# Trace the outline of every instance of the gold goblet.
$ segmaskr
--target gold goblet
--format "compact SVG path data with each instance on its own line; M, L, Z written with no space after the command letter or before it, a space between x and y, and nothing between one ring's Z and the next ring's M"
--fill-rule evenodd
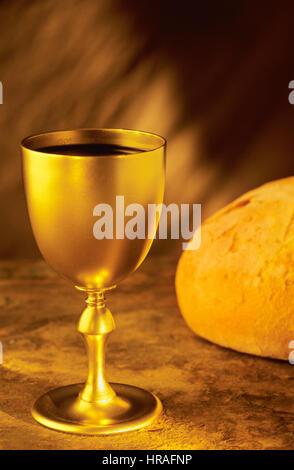
M58 274L74 283L76 288L87 293L87 305L80 318L78 330L84 337L88 353L89 371L86 383L66 386L49 391L38 399L32 409L33 417L43 425L57 430L80 434L106 434L137 429L150 424L162 410L161 402L156 396L142 389L133 386L107 382L104 367L105 347L108 336L115 327L111 313L105 305L104 291L114 287L121 280L140 265L150 249L157 228L158 216L154 218L151 227L149 219L149 235L129 238L125 236L122 215L116 207L117 196L124 196L124 205L139 204L146 209L149 204L161 204L163 199L165 171L165 140L157 135L129 130L101 129L80 129L76 130L48 132L26 138L22 143L23 176L28 210L33 232L42 255ZM114 209L115 224L113 238L94 237L93 227L96 219L95 207L100 204L107 204Z

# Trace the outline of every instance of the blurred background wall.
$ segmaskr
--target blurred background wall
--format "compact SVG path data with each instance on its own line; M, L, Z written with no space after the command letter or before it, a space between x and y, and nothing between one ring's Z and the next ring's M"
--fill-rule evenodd
M19 142L27 135L47 130L81 127L126 127L156 132L168 138L168 156L166 202L202 202L203 219L243 192L267 181L294 174L293 143L294 106L288 103L288 84L294 77L294 1L229 1L115 0L0 0L0 78L4 91L4 102L0 107L0 258L38 256L26 213L21 179Z

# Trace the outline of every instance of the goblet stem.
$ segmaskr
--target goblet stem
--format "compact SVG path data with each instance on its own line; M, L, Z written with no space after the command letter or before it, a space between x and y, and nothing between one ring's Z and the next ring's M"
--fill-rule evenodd
M85 341L88 354L88 362L89 368L87 381L84 387L79 394L79 398L84 401L92 403L103 404L110 402L116 395L112 388L105 378L105 352L107 340L109 335L115 328L114 320L110 311L105 305L105 300L103 291L88 292L88 296L86 301L87 305L80 318L78 326L78 330L83 336Z

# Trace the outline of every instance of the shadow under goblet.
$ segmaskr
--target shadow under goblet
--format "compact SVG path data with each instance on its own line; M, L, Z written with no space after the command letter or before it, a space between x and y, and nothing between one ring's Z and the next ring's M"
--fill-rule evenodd
M23 178L29 215L34 235L42 255L58 274L74 283L76 288L87 293L87 305L80 318L78 329L84 338L88 354L89 369L86 383L70 385L52 390L40 397L33 406L32 413L36 420L49 428L79 434L107 434L137 429L150 424L161 412L162 407L158 398L151 393L133 386L106 382L104 369L105 349L107 338L115 326L112 315L105 303L104 291L114 288L116 284L139 266L147 255L156 232L159 214L153 219L152 225L148 219L148 236L131 238L124 236L124 220L115 208L115 236L95 238L93 233L94 215L102 215L94 209L101 204L116 208L117 196L123 196L125 206L140 205L145 209L150 204L161 204L163 200L165 171L165 140L157 135L129 130L101 129L79 129L77 130L48 132L26 138L22 143Z

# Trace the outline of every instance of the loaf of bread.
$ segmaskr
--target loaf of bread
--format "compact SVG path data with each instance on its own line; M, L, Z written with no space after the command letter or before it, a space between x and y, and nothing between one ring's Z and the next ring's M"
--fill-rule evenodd
M178 264L176 276L176 291L180 309L187 323L196 334L219 345L239 351L256 355L287 360L294 346L289 343L294 340L294 176L268 183L243 195L204 222L201 231L201 247L195 251L184 251Z

